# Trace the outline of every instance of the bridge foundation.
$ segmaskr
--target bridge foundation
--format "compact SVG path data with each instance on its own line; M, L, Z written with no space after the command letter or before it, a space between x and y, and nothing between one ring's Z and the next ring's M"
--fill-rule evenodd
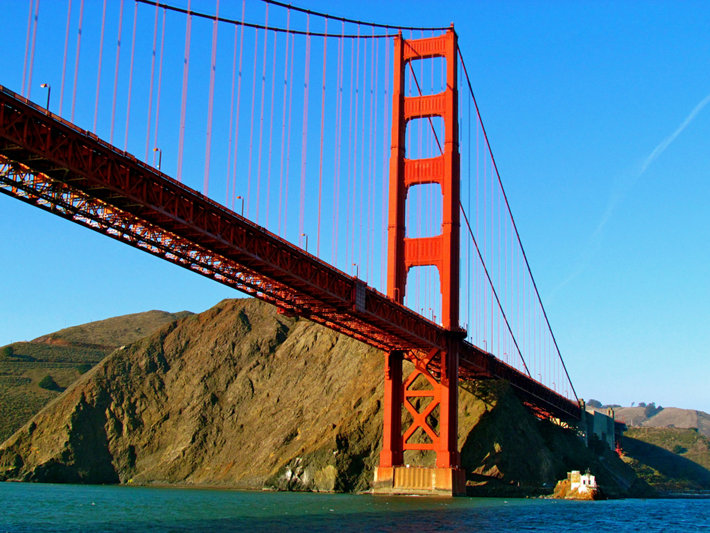
M401 465L389 467L379 466L375 472L373 490L374 494L393 495L420 495L443 496L460 496L465 495L465 472L460 468L454 468L421 467L415 466Z

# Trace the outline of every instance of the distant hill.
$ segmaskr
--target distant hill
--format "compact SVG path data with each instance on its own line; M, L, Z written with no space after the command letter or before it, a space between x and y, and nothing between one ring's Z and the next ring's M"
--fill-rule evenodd
M382 441L383 353L309 321L279 315L274 307L255 300L225 300L208 311L168 324L151 335L112 353L84 375L0 446L0 478L52 482L175 484L261 489L265 487L289 490L358 491L370 488ZM607 493L613 495L649 494L650 489L612 451L588 449L574 432L537 418L522 406L509 384L486 380L463 383L459 390L459 447L471 494L525 495L551 493L556 481L565 477L568 470L590 468ZM406 464L432 464L433 456L407 451Z
M6 439L81 375L118 347L129 344L155 331L166 324L192 314L188 312L170 313L159 311L150 311L116 317L64 329L27 342L18 342L0 348L0 443Z
M698 432L708 438L710 438L710 414L700 411L670 407L659 410L648 410L647 407L617 407L615 410L616 419L624 422L630 427L685 428L683 429L697 428Z
M710 491L710 415L702 411L670 407L665 408L652 404L628 407L613 406L616 419L625 423L628 428L622 440L623 458L635 471L637 475L662 494L680 494L698 492L706 494ZM607 406L601 406L600 402L591 399L592 408L606 411Z

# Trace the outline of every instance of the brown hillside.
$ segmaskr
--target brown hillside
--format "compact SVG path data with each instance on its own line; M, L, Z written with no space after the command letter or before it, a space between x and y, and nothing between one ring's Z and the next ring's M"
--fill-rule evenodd
M0 447L0 478L41 481L109 483L171 483L235 487L349 491L369 489L378 458L382 427L382 353L305 320L279 316L272 307L254 300L229 300L201 314L182 319L104 359ZM459 448L474 493L525 494L547 492L570 470L590 467L610 494L638 493L645 487L613 453L588 450L573 433L537 419L522 407L508 386L494 382L468 383L461 390ZM409 464L422 464L432 459L413 454L405 459Z
M144 313L131 314L64 329L28 342L19 342L0 348L0 443L9 437L52 399L56 398L62 390L70 385L82 374L119 346L129 344L155 331L166 324L189 315L189 312L171 313L159 311L149 311ZM48 376L57 384L57 388L47 389L39 385Z
M104 347L112 350L120 346L132 343L155 331L167 323L193 314L186 311L175 313L169 313L162 311L153 310L150 311L119 316L63 329L51 334L45 335L31 341L36 344L65 345L92 345Z

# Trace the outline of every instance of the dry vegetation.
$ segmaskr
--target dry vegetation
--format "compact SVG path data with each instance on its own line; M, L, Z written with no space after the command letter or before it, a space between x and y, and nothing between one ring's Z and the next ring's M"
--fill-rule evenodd
M186 312L172 314L160 311L151 311L117 317L65 329L28 342L18 342L0 348L0 443L7 439L45 405L57 396L80 376L118 347L135 341L153 332L168 323L190 314ZM56 382L57 387L50 390L40 387L40 382L47 377Z

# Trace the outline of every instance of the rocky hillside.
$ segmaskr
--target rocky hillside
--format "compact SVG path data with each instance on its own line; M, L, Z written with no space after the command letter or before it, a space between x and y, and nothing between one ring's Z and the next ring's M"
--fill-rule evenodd
M151 311L111 318L61 330L28 342L18 342L0 348L0 443L6 439L81 375L118 347L131 343L155 331L166 324L189 315L189 312L171 313L160 311Z
M330 491L367 491L377 463L382 429L382 353L307 321L279 316L272 307L254 300L228 300L210 310L172 323L146 338L113 352L31 420L0 447L0 478L39 481L105 483L156 483ZM567 470L591 468L609 495L643 494L649 488L612 452L586 449L573 433L531 416L504 383L482 382L465 384L460 390L460 447L472 494L529 494L551 492L556 481L565 477ZM405 458L411 464L424 464L432 458L414 455Z

